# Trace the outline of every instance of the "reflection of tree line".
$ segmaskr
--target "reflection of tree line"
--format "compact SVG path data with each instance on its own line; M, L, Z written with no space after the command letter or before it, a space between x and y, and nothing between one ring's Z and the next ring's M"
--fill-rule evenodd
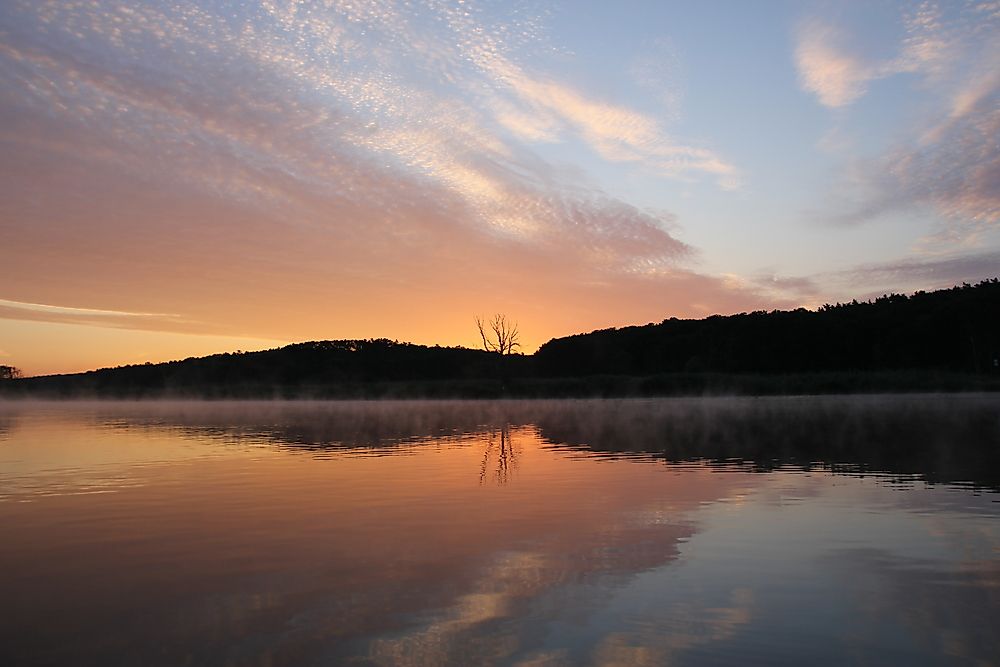
M182 436L218 438L224 441L265 443L291 451L312 452L361 450L390 454L396 450L445 441L485 443L479 473L480 481L509 482L519 462L520 449L511 434L526 425L535 425L540 440L556 447L606 454L641 452L672 461L742 462L764 472L782 465L819 466L852 474L866 471L919 475L930 482L968 482L1000 490L1000 397L984 396L849 397L485 402L188 403L108 404L106 416L97 415L97 422L113 421L117 428L167 429ZM6 425L0 416L0 431Z
M515 441L516 422L508 421L512 404L503 408L487 402L393 403L377 402L304 404L294 403L234 403L223 409L206 404L183 404L184 414L171 417L168 411L158 413L156 404L147 404L149 412L109 420L99 414L96 419L103 428L160 430L165 428L182 437L202 437L232 444L243 442L266 443L285 450L310 453L363 452L389 455L424 445L446 441L485 443L479 475L481 485L490 478L500 485L508 484L517 468L521 448ZM0 437L4 432L5 422L0 416Z
M861 396L647 401L619 402L610 415L584 403L551 412L537 422L542 439L560 446L606 454L642 453L672 462L701 461L724 465L741 464L763 472L787 465L804 468L815 466L846 474L881 473L919 476L927 482L962 482L1000 490L1000 397L978 396L865 397Z
M343 401L321 402L296 401L206 402L164 402L106 403L93 417L103 428L180 429L183 434L228 440L270 444L276 447L293 451L387 450L431 442L461 439L482 433L485 425L501 423L505 417L497 404L485 402L435 401Z
M487 472L492 471L495 482L499 485L503 485L509 482L517 466L519 453L513 441L509 424L504 424L498 428L494 428L487 432L485 439L486 443L479 478L480 484L484 483L487 477ZM490 467L491 459L495 459L494 468Z

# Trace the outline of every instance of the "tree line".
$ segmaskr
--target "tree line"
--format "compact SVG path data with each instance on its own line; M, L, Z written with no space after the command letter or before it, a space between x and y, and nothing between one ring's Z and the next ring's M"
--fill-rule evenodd
M689 372L772 374L793 372L935 370L980 374L998 372L1000 363L1000 282L995 278L982 283L911 295L889 294L870 301L828 304L816 310L764 311L686 320L670 318L659 323L603 330L550 340L534 354L538 373L549 376L630 375Z
M515 353L520 337L516 323L502 316L476 321L484 349L416 345L385 339L304 342L266 351L229 353L162 363L107 368L78 374L27 378L0 383L3 392L59 395L140 396L179 395L229 397L398 397L427 396L458 397L603 395L719 392L772 393L922 389L937 387L926 373L948 373L978 381L952 380L945 388L998 388L1000 381L983 385L983 378L1000 378L1000 282L996 279L910 296L891 294L868 301L826 305L816 310L760 311L699 319L668 318L658 323L597 331L549 340L533 356ZM794 382L774 378L798 377Z

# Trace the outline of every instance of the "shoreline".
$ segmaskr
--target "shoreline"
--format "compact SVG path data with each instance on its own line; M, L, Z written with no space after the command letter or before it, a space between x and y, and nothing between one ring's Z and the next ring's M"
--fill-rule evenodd
M947 394L1000 392L1000 376L927 371L844 372L767 374L680 373L637 376L623 375L604 375L577 377L531 377L511 378L505 382L489 379L406 381L355 381L324 384L309 383L282 385L245 383L198 386L107 386L88 376L53 376L13 380L0 389L0 399L9 400L141 400L421 400L580 399L858 395L939 393Z

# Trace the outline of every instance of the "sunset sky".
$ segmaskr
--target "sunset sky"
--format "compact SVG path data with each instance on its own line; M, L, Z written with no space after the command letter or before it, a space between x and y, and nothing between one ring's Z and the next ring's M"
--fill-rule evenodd
M269 347L302 340L381 337L440 345L477 345L474 316L502 312L519 321L526 352L554 336L669 318L802 306L947 286L1000 275L1000 2L555 2L405 1L117 2L97 0L5 0L0 10L0 360L37 374Z

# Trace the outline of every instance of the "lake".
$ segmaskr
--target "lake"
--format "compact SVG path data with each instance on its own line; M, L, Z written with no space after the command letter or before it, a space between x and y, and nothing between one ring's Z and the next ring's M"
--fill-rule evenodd
M0 665L416 665L1000 664L1000 395L911 396L490 402L0 402Z

